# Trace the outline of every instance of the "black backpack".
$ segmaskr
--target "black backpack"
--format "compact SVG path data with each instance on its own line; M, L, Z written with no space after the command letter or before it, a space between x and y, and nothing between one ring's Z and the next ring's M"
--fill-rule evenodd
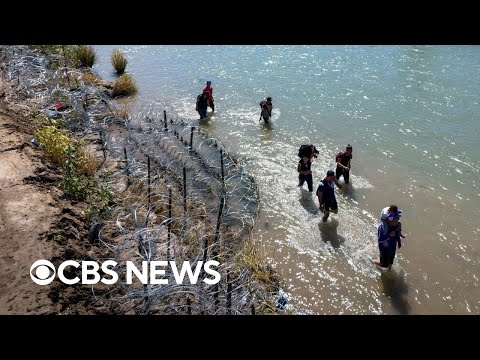
M305 145L301 145L301 146L299 149L298 155L301 159L302 158L305 156L310 157L312 154L312 147L313 149L313 155L316 159L319 152L312 144L307 145L306 143Z
M202 94L198 95L197 98L197 105L203 108L208 106L208 97L204 97L202 92Z

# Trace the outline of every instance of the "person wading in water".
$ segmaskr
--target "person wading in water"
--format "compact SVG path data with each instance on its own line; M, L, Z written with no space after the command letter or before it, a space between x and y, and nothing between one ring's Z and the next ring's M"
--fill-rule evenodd
M214 107L213 88L211 85L211 81L207 81L206 83L206 87L203 90L203 92L207 92L209 94L208 101L208 105L212 110L212 114L214 111L215 107Z
M260 103L261 110L260 121L263 117L265 123L269 123L269 119L271 118L272 114L273 105L272 104L272 99L271 97L267 97L266 100L262 100Z

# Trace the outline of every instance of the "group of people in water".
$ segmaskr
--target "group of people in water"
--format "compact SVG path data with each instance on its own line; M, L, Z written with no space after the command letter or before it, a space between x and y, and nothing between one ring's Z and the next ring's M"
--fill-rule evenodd
M322 222L326 222L331 213L338 213L338 205L336 199L334 190L335 186L342 188L342 185L338 182L343 175L345 185L350 183L350 173L353 148L349 143L345 149L336 154L335 158L336 164L336 170L329 169L319 184L316 190L316 195L319 202L319 209L323 214ZM406 237L402 234L400 218L403 212L395 205L391 205L382 210L380 217L381 222L377 228L377 236L379 251L379 258L371 262L383 269L390 270L394 260L397 248L400 249L402 245L401 239ZM299 175L299 181L298 186L302 188L306 181L310 193L313 193L313 180L311 168L313 158L316 158L319 152L313 144L301 146L298 155L300 158L297 168Z
M319 209L323 214L322 221L326 222L331 213L338 214L338 206L334 189L336 185L341 190L342 186L339 182L340 178L343 177L344 183L349 184L353 148L349 143L345 149L336 154L335 158L336 164L336 170L329 169L320 182L316 190L316 195L319 202ZM401 231L401 223L399 220L402 214L396 205L391 205L382 210L380 217L381 222L377 228L377 236L379 251L379 259L370 261L376 265L387 270L390 270L394 260L397 248L401 248L401 238L405 238ZM311 168L313 158L316 158L319 152L313 144L301 146L298 155L300 158L297 168L299 175L299 180L298 187L302 187L306 181L310 193L313 193L313 178ZM213 113L214 111L213 87L211 81L207 81L202 93L197 97L196 106L196 110L199 112L200 120L207 118L207 108L211 107ZM259 121L263 120L267 125L272 117L272 112L273 106L271 97L268 97L260 102L261 113Z
M200 114L200 120L203 120L207 118L207 111L209 106L212 110L212 114L215 111L212 82L208 80L205 87L200 95L197 96L195 109ZM261 112L259 121L263 119L266 124L268 124L272 116L272 112L273 106L271 97L267 97L266 99L261 101L260 104Z
M352 153L352 147L349 143L345 150L340 152L336 156L336 160L337 166L336 171L328 170L325 177L321 180L316 192L319 202L319 210L324 214L322 220L326 222L331 212L338 213L338 206L335 195L334 189L335 185L341 189L342 185L338 181L343 175L345 184L349 184L349 173L351 165ZM298 155L300 158L297 168L299 175L299 182L298 186L302 187L305 182L307 183L309 192L313 193L313 180L311 168L313 158L316 158L319 152L313 144L301 146Z

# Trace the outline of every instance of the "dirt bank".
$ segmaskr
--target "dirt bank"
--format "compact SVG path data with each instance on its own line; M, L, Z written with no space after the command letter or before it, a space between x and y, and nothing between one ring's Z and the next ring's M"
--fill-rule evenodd
M82 205L76 205L64 198L64 194L57 186L62 176L60 170L44 160L43 152L31 142L33 138L33 128L29 125L32 119L22 113L19 103L12 104L4 99L10 90L4 78L0 77L0 240L0 314L30 314L87 313L109 312L100 303L94 308L91 293L88 288L62 286L57 282L44 286L37 286L30 278L30 266L39 259L57 260L71 258L83 258L96 253L100 254L101 250L88 242L88 228L84 220Z
M58 311L48 297L48 288L36 286L29 277L29 268L36 259L51 258L54 251L52 243L45 241L45 235L52 227L61 211L58 202L59 192L54 186L45 191L42 184L30 180L39 177L54 179L56 175L52 173L42 164L40 151L33 148L30 142L32 137L28 128L24 126L19 116L7 110L5 102L0 98L0 136L1 140L0 149L0 255L0 314L52 313Z

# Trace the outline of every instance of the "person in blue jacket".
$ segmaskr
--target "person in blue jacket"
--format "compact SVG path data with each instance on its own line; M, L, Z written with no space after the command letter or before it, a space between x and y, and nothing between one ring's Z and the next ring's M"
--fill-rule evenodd
M379 224L377 229L377 233L379 252L379 259L375 260L372 260L373 263L387 270L391 269L396 254L397 246L399 250L402 246L401 239L406 237L402 234L401 223L399 220L399 215L394 217L389 217L386 222L386 226L383 222ZM384 227L387 226L386 232Z
M328 170L326 175L320 182L316 192L320 206L319 209L324 215L322 219L323 222L326 222L331 212L338 214L338 206L335 195L334 188L335 185L340 188L342 187L337 180L335 176L335 172L332 170Z

